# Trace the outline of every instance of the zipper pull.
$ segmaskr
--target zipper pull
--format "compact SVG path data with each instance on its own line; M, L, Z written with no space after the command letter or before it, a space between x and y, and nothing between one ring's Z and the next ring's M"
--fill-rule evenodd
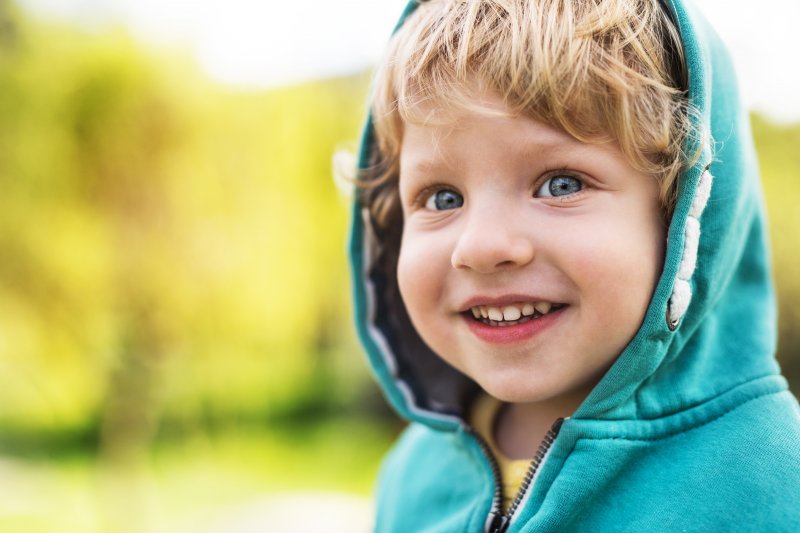
M501 513L495 512L491 512L491 521L488 530L489 533L504 533L508 526L510 518Z
M558 434L563 424L569 417L561 417L557 419L556 420L551 427L550 431L553 435L554 439Z

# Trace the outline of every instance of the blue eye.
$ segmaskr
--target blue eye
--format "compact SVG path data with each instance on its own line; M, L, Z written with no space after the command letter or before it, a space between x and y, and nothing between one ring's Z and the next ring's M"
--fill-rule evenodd
M461 207L464 201L463 196L451 190L443 189L430 195L425 202L425 208L432 210L446 210L455 209Z
M577 193L584 188L582 181L576 177L568 175L556 175L546 180L536 192L536 197L559 197L566 196Z

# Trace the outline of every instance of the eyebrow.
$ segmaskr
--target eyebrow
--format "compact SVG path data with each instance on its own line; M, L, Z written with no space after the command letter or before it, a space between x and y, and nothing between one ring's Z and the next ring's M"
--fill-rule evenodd
M410 165L403 166L401 161L400 171L405 170L413 174L425 174L435 172L439 172L444 170L451 171L456 167L441 159L434 159L426 158L424 159L417 159L412 161Z
M528 156L555 156L570 155L581 152L585 148L585 144L572 138L566 139L560 137L551 139L547 139L543 142L539 138L535 143L523 135L514 141L514 146L510 147Z
M595 158L600 155L593 151L591 147L599 145L591 145L578 141L565 143L565 142L556 141L544 143L528 143L522 138L517 146L522 156L530 159L539 158L559 159L567 161L572 160L584 161L588 157Z

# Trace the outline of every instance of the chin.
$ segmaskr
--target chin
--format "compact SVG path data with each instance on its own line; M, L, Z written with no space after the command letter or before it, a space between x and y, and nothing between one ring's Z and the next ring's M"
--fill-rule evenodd
M598 380L592 380L578 385L568 384L561 384L562 386L552 382L537 382L533 380L521 381L515 374L514 379L508 380L499 379L495 380L482 380L479 384L487 394L503 402L518 404L533 404L540 403L552 405L568 405L575 409L580 405L596 384Z
M533 389L529 386L499 383L479 383L486 393L499 400L508 403L535 403L549 399L555 395L553 391Z

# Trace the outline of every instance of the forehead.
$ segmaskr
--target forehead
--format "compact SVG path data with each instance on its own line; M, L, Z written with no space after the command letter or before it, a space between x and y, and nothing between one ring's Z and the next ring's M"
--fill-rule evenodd
M500 112L496 109L474 111L466 110L450 113L446 116L427 123L407 123L404 128L400 152L400 165L401 173L436 170L445 167L458 168L462 165L473 164L476 159L501 156L509 164L518 159L527 165L532 160L546 159L570 161L599 156L604 152L614 152L615 148L611 143L593 144L584 143L566 133L530 117Z

